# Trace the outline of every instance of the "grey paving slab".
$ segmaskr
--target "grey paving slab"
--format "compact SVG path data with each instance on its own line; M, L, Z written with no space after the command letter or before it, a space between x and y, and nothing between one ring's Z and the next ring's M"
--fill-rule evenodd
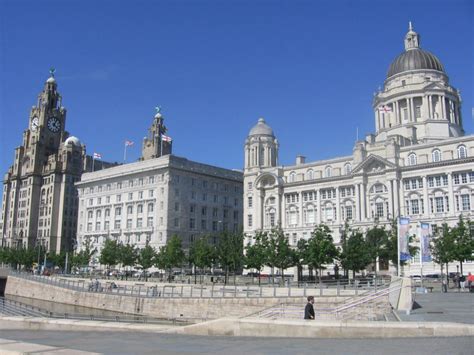
M398 314L402 321L416 321L439 322L456 322L461 323L474 324L474 293L464 292L450 292L446 293L438 293L416 294L414 295L416 304L410 315L400 312ZM421 308L415 308L419 306Z
M16 339L55 346L107 354L163 354L167 355L182 354L267 354L271 355L290 354L379 354L398 355L402 352L408 354L448 354L471 355L474 344L473 338L465 337L438 338L370 339L321 339L267 338L192 336L168 334L142 334L79 332L21 331L7 331L1 332L4 338Z

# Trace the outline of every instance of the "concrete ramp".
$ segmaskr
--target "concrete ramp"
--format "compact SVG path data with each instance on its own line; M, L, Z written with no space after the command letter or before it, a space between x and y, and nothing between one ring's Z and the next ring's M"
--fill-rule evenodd
M239 318L222 318L216 320L183 327L178 329L168 330L167 332L179 334L223 336L279 337L302 338L386 338L431 337L474 336L474 325L434 322L390 322L336 321L288 320L278 320Z

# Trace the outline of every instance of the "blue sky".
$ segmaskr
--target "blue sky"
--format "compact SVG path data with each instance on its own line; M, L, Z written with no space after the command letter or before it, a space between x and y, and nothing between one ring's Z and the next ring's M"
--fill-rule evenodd
M437 55L443 63L453 85L461 90L465 131L471 135L474 129L471 111L473 105L473 6L470 0L438 1L249 1L186 0L170 1L52 1L0 0L0 125L1 151L0 172L4 174L13 160L14 148L21 144L23 130L27 128L29 111L49 74L49 67L54 66L64 106L68 109L66 129L86 144L88 155L98 151L107 161L122 161L124 139L134 140L135 144L128 152L128 162L136 160L140 156L141 143L153 119L155 106L162 106L169 134L174 140L174 154L198 161L228 168L243 168L243 144L246 136L259 117L264 117L274 130L280 142L280 164L293 164L297 154L305 155L309 161L351 154L358 127L361 134L375 130L371 103L374 91L383 84L389 64L403 49L403 40L410 19L421 36L421 46Z

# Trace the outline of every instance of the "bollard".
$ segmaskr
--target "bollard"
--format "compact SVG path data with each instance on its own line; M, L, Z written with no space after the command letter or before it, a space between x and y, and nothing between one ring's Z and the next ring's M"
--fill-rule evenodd
M340 282L341 281L337 280L337 296L340 296Z

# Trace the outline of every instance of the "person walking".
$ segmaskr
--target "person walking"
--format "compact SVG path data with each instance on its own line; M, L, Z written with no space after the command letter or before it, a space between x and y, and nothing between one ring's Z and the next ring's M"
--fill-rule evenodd
M459 282L461 291L464 291L465 289L465 284L466 278L462 273L459 279Z
M469 272L467 277L468 285L469 292L474 292L473 290L474 280L474 275L471 274L471 272Z
M310 319L314 320L315 318L315 314L313 305L314 303L314 296L308 296L307 299L308 302L305 307L304 318L305 319Z

